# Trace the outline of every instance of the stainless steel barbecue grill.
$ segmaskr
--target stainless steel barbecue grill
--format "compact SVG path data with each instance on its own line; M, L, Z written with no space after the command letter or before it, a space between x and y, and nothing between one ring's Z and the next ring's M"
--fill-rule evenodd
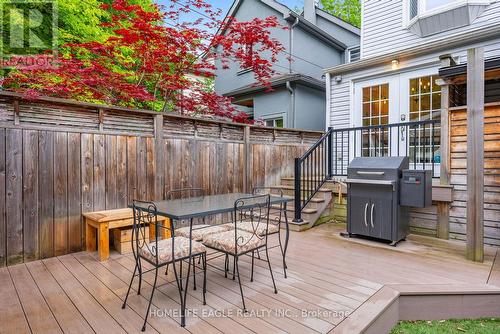
M401 206L402 196L405 202L413 206L425 206L430 205L431 173L426 171L409 171L409 157L360 157L352 160L347 170L348 198L348 236L357 235L366 236L391 241L392 246L401 240L405 239L409 231L409 206ZM411 189L403 194L401 190L403 183L406 188Z

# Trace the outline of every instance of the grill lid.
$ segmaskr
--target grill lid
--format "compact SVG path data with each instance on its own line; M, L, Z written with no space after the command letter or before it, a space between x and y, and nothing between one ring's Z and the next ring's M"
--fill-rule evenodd
M357 157L359 158L354 158L348 167L348 179L382 180L388 180L395 181L399 180L401 174L403 169L408 169L409 165L409 161L408 157Z

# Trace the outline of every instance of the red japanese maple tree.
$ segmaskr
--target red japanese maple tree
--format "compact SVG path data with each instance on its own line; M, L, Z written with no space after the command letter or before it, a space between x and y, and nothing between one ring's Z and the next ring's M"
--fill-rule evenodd
M62 45L58 66L51 68L35 66L12 71L4 82L4 88L24 93L28 96L44 95L133 107L180 111L185 114L201 114L227 118L239 122L250 122L245 114L237 112L228 98L217 95L199 80L193 80L190 76L213 78L215 68L213 60L218 58L225 68L231 61L235 61L245 68L251 67L256 79L260 84L269 85L269 79L274 73L272 66L283 47L279 42L271 37L270 29L275 28L281 29L276 17L240 22L231 17L222 23L218 18L221 13L202 0L172 0L170 6L163 8L156 6L146 10L125 0L114 0L111 5L102 6L111 13L109 22L101 23L114 33L104 41ZM200 15L196 22L181 22L184 15L193 11Z

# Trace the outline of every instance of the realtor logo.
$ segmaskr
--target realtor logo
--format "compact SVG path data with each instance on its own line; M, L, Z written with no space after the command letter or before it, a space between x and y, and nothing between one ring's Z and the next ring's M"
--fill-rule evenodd
M57 4L55 0L5 0L0 2L0 34L1 38L0 45L0 58L2 62L1 68L39 68L49 66L54 66L54 61L57 54L57 29L58 25L57 14Z

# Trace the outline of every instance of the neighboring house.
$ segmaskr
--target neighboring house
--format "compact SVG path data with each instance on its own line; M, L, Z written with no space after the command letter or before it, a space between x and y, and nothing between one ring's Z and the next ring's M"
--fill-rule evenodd
M376 126L411 121L439 120L441 128L431 137L430 126L409 137L402 133L387 147L387 135L395 134L390 131L376 136L363 134L364 144L357 146L357 155L379 155L404 147L410 146L410 161L418 168L436 166L435 181L446 187L454 187L447 206L437 200L431 209L412 213L412 231L447 238L465 239L470 219L466 216L468 178L465 163L468 154L464 134L454 134L453 124L465 125L451 116L453 111L469 109L471 101L466 101L468 87L466 69L468 49L483 48L484 52L486 77L485 82L485 111L495 118L493 110L500 100L500 77L499 73L500 57L500 0L364 0L362 4L362 15L360 60L326 69L327 101L327 126L337 129L366 126ZM485 181L484 239L485 243L500 245L500 184L498 180L500 153L488 145L489 152L484 156L497 160L487 161ZM476 85L473 90L480 90L482 86ZM497 131L488 126L487 131ZM499 135L492 132L488 135Z
M359 55L359 29L317 8L313 0L306 0L303 15L298 14L287 7L273 0L235 0L227 15L241 21L246 21L256 17L263 18L274 16L278 17L280 24L289 28L288 30L273 29L272 34L286 49L279 57L273 68L277 74L271 81L273 91L269 92L266 88L257 85L252 70L240 68L238 63L232 62L228 69L222 69L221 63L216 63L218 69L216 73L215 88L217 93L233 98L234 104L251 115L256 120L262 120L269 126L318 130L325 130L325 86L323 68L343 63Z

